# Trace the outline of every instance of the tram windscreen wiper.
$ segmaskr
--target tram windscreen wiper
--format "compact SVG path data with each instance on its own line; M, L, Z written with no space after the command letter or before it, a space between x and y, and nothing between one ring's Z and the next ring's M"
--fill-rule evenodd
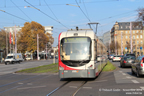
M66 61L71 65L72 65L72 62Z
M68 64L72 65L72 62L67 61L69 60L63 60L69 63L67 64L70 65ZM64 58L65 59L63 55L61 55L63 59Z
M84 61L88 61L87 60L83 60L78 64L82 64Z

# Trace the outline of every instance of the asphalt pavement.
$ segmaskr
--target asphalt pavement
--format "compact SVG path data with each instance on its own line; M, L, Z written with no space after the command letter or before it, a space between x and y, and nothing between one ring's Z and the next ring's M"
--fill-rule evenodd
M112 62L117 68L116 70L109 72L101 72L99 76L94 79L85 79L81 78L67 79L60 79L58 75L58 73L54 74L47 74L49 73L43 74L19 74L21 73L16 74L14 73L0 74L0 96L143 96L144 94L144 77L138 78L134 75L131 74L130 68L120 68L119 66L119 62ZM24 65L28 66L26 62ZM38 62L41 64L42 64L42 62ZM28 63L29 65L30 63L30 62Z

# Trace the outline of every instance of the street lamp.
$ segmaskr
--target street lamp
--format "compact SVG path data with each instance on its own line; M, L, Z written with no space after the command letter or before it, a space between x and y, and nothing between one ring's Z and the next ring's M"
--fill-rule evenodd
M4 10L0 10L0 11L5 12Z
M65 4L71 6L80 7L80 6L69 4Z
M24 8L28 8L27 7L35 9L40 11L40 9L30 6L24 6Z

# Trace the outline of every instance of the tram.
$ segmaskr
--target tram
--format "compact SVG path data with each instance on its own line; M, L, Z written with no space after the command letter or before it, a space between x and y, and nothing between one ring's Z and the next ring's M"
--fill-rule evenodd
M60 33L58 39L58 59L59 77L62 78L94 78L99 75L103 68L106 64L107 60L107 50L106 46L102 43L102 41L98 39L92 29L70 29L72 30L68 30L65 32ZM101 56L101 59L98 63L97 60L97 56Z

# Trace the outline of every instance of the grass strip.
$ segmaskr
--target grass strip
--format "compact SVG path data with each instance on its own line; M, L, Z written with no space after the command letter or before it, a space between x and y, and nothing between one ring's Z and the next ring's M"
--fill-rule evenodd
M32 68L25 69L18 71L15 72L18 73L57 73L58 71L58 63L54 63L56 64L52 64L40 66Z
M105 67L104 67L102 71L104 72L111 71L115 70L116 68L112 63L108 61Z
M58 63L54 63L56 64L52 64L40 66L32 68L25 69L18 71L15 72L18 73L57 73L58 71ZM111 71L115 70L116 68L112 63L108 61L106 66L104 67L102 71L104 72Z

